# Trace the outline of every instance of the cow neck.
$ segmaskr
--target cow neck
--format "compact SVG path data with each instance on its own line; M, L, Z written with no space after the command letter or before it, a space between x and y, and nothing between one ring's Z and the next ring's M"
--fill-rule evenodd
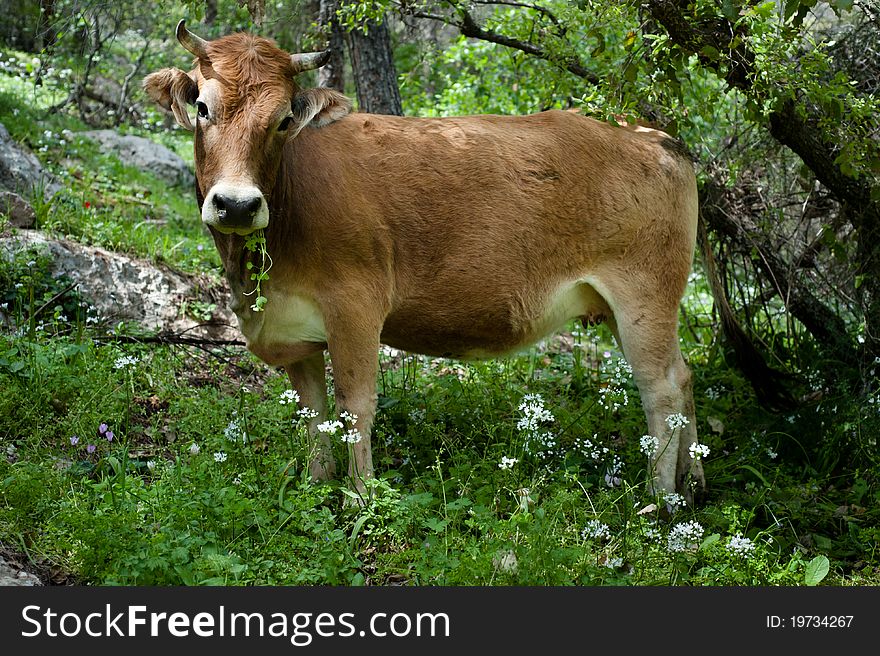
M234 234L223 234L210 227L211 233L213 237L224 268L225 274L231 290L231 309L238 315L248 307L244 294L254 287L247 274L246 263L250 258L253 262L253 254L245 249L245 237Z

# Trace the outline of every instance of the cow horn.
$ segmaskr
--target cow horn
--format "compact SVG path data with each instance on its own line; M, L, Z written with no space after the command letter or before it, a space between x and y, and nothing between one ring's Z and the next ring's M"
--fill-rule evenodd
M188 30L185 25L185 20L180 20L176 29L176 36L181 45L188 51L201 60L208 61L207 49L207 41L199 37Z
M330 49L320 52L300 53L291 55L291 61L294 71L294 75L310 70L318 68L326 64L329 59L331 54Z

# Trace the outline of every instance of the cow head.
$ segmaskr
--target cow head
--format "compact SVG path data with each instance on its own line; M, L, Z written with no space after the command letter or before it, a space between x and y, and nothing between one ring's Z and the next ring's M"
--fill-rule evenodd
M142 83L147 94L165 109L170 109L181 126L194 132L195 162L199 195L203 200L200 216L205 224L223 233L246 234L269 225L269 202L277 178L284 144L307 126L319 127L345 116L351 109L351 101L330 89L300 89L294 80L297 74L324 65L330 52L289 55L268 39L241 33L208 42L189 32L181 20L175 33L182 46L196 57L195 66L190 72L169 68L148 75ZM196 113L194 124L187 106L194 106Z

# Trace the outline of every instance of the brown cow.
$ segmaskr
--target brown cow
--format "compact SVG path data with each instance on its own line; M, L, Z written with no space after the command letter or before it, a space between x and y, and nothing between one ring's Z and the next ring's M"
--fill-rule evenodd
M309 471L316 480L332 477L336 471L328 437L315 431L327 414L323 351L328 348L333 366L337 409L357 416L354 425L362 439L353 446L349 474L357 490L373 474L370 434L375 409L379 342L423 354L462 358L498 357L519 350L576 319L608 322L629 362L641 395L650 433L659 439L651 489L691 493L683 483L688 474L702 486L703 472L687 450L697 440L690 374L678 345L677 314L693 258L697 225L697 190L692 165L666 134L651 129L616 127L568 112L550 111L534 115L412 118L352 113L350 100L329 89L301 89L294 80L298 73L322 65L328 53L288 54L266 38L240 33L207 42L189 32L181 20L176 37L196 58L194 70L162 69L144 80L146 92L194 133L197 190L202 220L209 228L223 260L237 316L249 349L268 364L285 367L302 403L320 413L309 425L315 453ZM263 311L253 311L244 235L263 228L273 265L261 292L269 299ZM690 420L684 428L671 429L666 419L678 413ZM187 104L197 107L194 127L187 112Z

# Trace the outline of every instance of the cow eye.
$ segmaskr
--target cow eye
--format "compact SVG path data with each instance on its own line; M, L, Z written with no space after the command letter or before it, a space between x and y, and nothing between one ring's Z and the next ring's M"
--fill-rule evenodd
M287 130L289 126L292 119L292 116L286 116L281 122L278 127L278 132L283 132Z
M204 119L208 119L208 109L205 103L201 101L197 101L196 104L197 112L199 117Z

